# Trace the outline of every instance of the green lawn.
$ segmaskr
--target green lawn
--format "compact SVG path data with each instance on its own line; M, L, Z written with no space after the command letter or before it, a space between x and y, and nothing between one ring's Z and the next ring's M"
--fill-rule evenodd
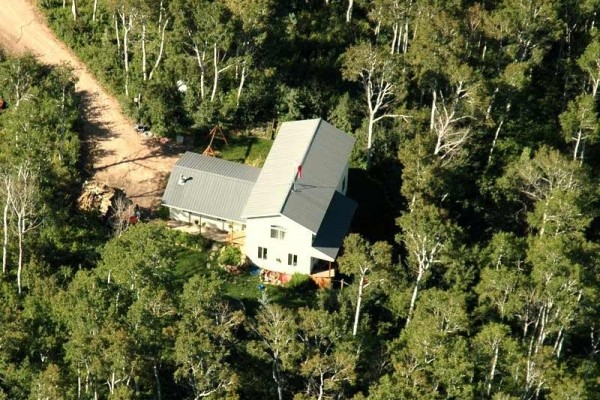
M185 248L181 248L177 255L177 264L175 273L176 281L182 285L190 278L197 274L204 276L214 273L223 280L225 292L230 297L244 301L255 301L262 296L258 286L260 283L258 276L253 276L248 273L244 273L240 275L233 275L228 273L216 265L216 261L212 261L211 265L209 265L209 254L210 250L198 251Z
M212 146L214 151L218 151L219 157L226 160L244 163L256 167L262 167L272 145L273 141L269 139L261 138L255 136L239 135L227 137L227 144L220 140L215 139ZM199 151L204 151L204 147Z
M241 301L246 309L252 312L259 306L259 300L264 295L259 288L261 284L258 275L254 276L247 272L239 275L230 274L216 265L216 261L209 262L209 250L198 251L182 247L177 254L177 264L175 274L176 282L183 286L188 279L197 274L204 276L214 273L222 280L225 294L233 299ZM315 300L316 288L308 281L292 287L278 287L266 285L263 286L267 296L270 300L285 306L295 308L309 305Z

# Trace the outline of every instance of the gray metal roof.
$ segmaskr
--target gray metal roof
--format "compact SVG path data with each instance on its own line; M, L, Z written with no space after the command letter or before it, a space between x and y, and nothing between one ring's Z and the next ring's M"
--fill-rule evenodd
M313 243L313 248L335 260L345 236L349 229L352 218L357 207L357 203L338 192L335 192L324 218Z
M322 119L316 119L283 123L242 214L245 218L282 214L295 221L316 233L319 229L337 186L345 170L355 139L334 127ZM302 176L294 183L299 164L302 165Z
M259 177L244 210L242 215L246 217L253 217L279 215L289 193L297 168L303 161L313 139L320 122L320 119L299 121L284 122L281 126L271 149L266 159Z
M260 173L260 169L242 164L190 152L186 152L175 165L168 182L163 198L164 205L196 213L234 221L242 221L241 212ZM178 184L181 176L187 179L183 185Z

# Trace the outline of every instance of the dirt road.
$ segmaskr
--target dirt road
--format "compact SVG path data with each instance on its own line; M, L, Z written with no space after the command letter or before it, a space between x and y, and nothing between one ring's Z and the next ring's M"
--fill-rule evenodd
M84 107L85 129L84 134L91 150L94 170L94 178L116 187L121 187L133 201L143 207L156 207L159 203L166 183L165 179L179 155L166 155L161 146L145 139L133 130L133 123L124 116L116 99L110 96L106 92L71 51L51 32L37 10L26 0L1 0L0 9L0 43L10 52L20 54L27 52L33 53L41 62L52 65L66 63L71 65L78 80L76 90L80 93Z

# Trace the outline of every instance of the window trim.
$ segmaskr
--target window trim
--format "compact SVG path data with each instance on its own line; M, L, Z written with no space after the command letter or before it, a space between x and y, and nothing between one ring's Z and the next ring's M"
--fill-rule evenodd
M296 254L288 253L288 266L297 266L298 262L298 257Z
M271 225L270 228L270 237L271 239L284 240L286 236L286 230L284 227L277 225Z
M258 246L258 258L263 260L267 260L268 253L268 249L265 247Z

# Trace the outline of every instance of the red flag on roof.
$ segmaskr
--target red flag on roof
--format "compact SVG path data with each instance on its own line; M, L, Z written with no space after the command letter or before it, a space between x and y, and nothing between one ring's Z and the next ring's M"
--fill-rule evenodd
M302 176L302 165L299 165L297 168L297 178L301 178Z

